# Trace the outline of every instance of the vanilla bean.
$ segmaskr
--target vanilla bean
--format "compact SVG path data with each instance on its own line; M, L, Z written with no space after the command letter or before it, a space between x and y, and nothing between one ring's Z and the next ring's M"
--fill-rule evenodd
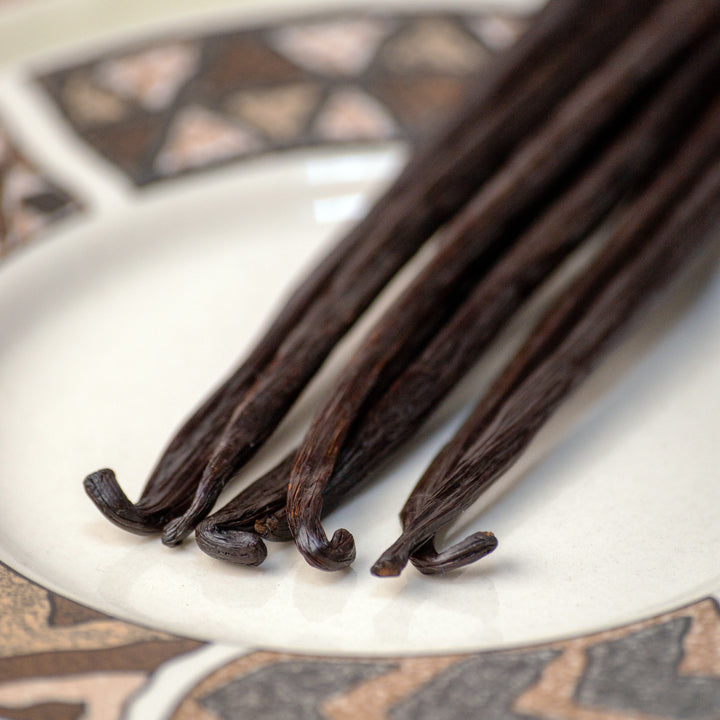
M253 483L243 494L203 521L197 528L196 541L199 547L209 556L243 565L260 565L267 555L267 550L260 536L255 530L255 521L264 520L277 509L277 497L284 499L286 494L287 478L294 459L293 453L262 477L262 482Z
M441 449L416 485L401 511L400 517L403 528L412 525L416 517L434 497L434 484L443 482L465 450L489 423L503 402L527 376L553 349L553 342L562 331L562 325L571 322L561 312L547 317L543 326L529 338L522 351L516 355L497 381L491 387L471 415L450 441ZM686 63L687 67L673 78L662 95L677 107L688 120L701 116L703 108L697 105L698 97L716 95L716 79L720 74L720 37L714 37ZM472 554L472 538L467 538L434 559L435 549L431 540L410 556L412 563L426 574L441 573L466 565L480 558ZM664 157L669 149L652 130L646 133L642 128L648 121L652 127L652 113L660 120L663 110L662 96L648 114L623 141L641 147L643 143L658 141L659 157ZM607 177L608 187L613 186L612 171ZM618 165L616 179L623 175L622 165ZM666 129L672 134L674 130L669 124ZM575 189L582 195L582 185ZM667 187L667 198L673 191ZM436 365L437 372L441 372L442 366ZM592 287L587 283L586 292Z
M377 253L395 234L406 236L409 255L468 199L473 183L480 183L499 164L521 136L537 122L556 91L550 80L556 71L561 72L557 98L572 82L571 56L563 54L565 67L550 51L577 42L572 39L588 23L587 10L581 0L552 0L525 36L496 65L459 117L422 151L415 155L387 193L380 198L368 216L330 252L305 282L291 296L262 339L241 366L186 421L168 445L149 478L139 500L134 505L121 490L111 469L91 474L85 481L86 491L107 518L127 530L138 533L154 533L187 510L217 442L237 406L276 356L288 334L321 299L326 288L342 264L369 244ZM610 12L621 20L626 12L615 9ZM643 12L629 12L628 23ZM438 199L438 203L422 201L428 196ZM514 116L521 119L516 127L511 121ZM565 86L565 71L570 75Z
M443 290L461 276L454 273L483 272L486 263L521 216L527 216L528 208L543 202L556 183L583 157L634 99L654 85L697 39L710 32L720 19L720 3L703 0L679 3L668 0L646 21L612 57L560 106L549 122L518 151L498 175L492 179L449 227L446 240L435 258L390 312L395 318L395 339L389 342L401 343L424 317L425 306L443 297ZM287 506L288 520L296 545L309 564L323 570L337 570L348 566L356 556L353 537L345 528L337 530L329 541L321 524L322 496L355 416L353 411L361 406L389 349L380 341L365 346L365 353L352 363L324 408L317 414L299 450L290 478Z
M351 237L341 263L313 284L319 294L303 309L302 318L290 328L275 350L272 360L254 374L254 380L231 398L234 408L220 438L202 474L189 507L163 529L163 543L178 544L210 510L226 482L262 445L336 344L397 271L438 228L453 215L494 172L522 138L535 127L555 103L585 75L649 10L644 3L639 7L624 0L599 3L597 17L590 18L588 3L565 0L564 12L560 4L551 12L552 43L540 31L509 59L510 68L497 76L474 104L474 110L410 164L407 171ZM501 90L506 82L509 87L507 94Z
M700 114L720 69L720 37L714 37L692 54L644 106L583 176L512 248L477 287L449 322L426 347L384 396L351 432L323 495L323 513L329 512L358 484L403 442L408 439L467 370L520 305L555 267L584 240L626 194L638 192L647 178L677 145L691 120ZM223 538L223 526L244 518L246 528L259 514L252 504L253 484L219 512L211 516L195 530L205 549L215 542L222 544L223 552L230 552L229 538ZM277 510L284 501L282 483L277 482L273 504L278 512L255 523L255 529L267 539L288 540L291 536L284 510ZM435 560L435 568L447 568L472 561L488 551L489 537L482 535ZM393 307L379 324L392 335L399 313ZM412 495L401 517L404 523L414 504L421 504L422 493ZM433 561L427 552L421 562L430 573ZM384 330L377 328L370 333L374 343ZM265 476L255 482L259 486L266 484ZM284 459L283 467L287 468L291 458Z
M430 482L424 484L405 513L405 527L401 536L372 567L375 575L390 576L399 574L411 554L419 548L418 561L422 571L443 571L427 565L428 542L480 496L517 458L563 399L588 375L618 333L644 304L685 264L692 253L718 229L720 207L720 103L716 102L701 126L647 191L624 212L623 220L601 253L549 310L518 354L461 428L442 459L431 471Z

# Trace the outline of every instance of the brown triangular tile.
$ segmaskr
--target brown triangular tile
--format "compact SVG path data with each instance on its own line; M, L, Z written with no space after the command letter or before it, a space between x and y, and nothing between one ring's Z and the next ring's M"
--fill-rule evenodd
M0 716L5 720L82 720L86 715L86 707L84 703L46 702L28 707L14 708L0 706Z
M306 77L306 73L289 60L281 56L265 44L259 35L247 33L239 34L210 39L208 43L206 68L198 80L198 95L207 100L222 100L230 93L242 87L252 87L297 81Z
M50 615L48 619L48 625L51 627L69 627L98 620L107 620L108 616L85 606L81 605L54 593L48 592L48 597L50 605Z
M87 130L84 136L85 140L102 155L129 175L140 186L152 179L147 170L148 162L165 131L166 119L162 115L143 115L134 117L122 123Z
M379 78L368 85L374 94L381 99L403 126L409 136L414 139L424 136L445 122L454 109L460 106L467 91L468 80L464 78L443 76L407 77L391 77Z

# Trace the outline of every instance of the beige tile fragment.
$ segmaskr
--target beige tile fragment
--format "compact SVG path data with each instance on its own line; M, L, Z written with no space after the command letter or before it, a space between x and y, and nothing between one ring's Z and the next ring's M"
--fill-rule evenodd
M335 91L328 99L316 119L314 129L316 136L323 141L344 141L384 139L392 135L396 130L396 123L381 103L362 91L349 87Z
M427 71L447 73L468 73L478 69L484 64L488 52L452 22L441 19L429 19L418 21L406 29L383 49L383 57L390 68L398 73Z
M23 198L33 194L41 192L48 188L47 184L38 173L26 165L21 163L17 163L6 173L3 184L3 204L11 208L15 208L22 203Z
M86 75L74 75L69 78L62 91L63 104L75 122L83 125L96 124L106 124L123 119L127 114L127 107L122 100L110 92L97 86Z
M692 622L683 642L685 655L678 669L680 674L687 675L710 676L720 676L720 620L715 602L709 599L693 606L691 616Z
M0 706L19 709L49 703L75 703L85 705L81 720L115 720L123 716L123 708L132 694L138 691L147 680L147 674L140 672L122 672L79 675L54 678L37 678L22 680L0 685Z
M506 49L514 44L525 29L526 25L523 21L515 18L495 15L490 15L471 22L469 25L477 35L485 44L489 48L496 51L500 51Z
M462 656L450 656L431 658L408 658L400 661L398 669L370 680L361 684L348 693L328 700L321 705L321 712L329 720L389 720L387 712L391 707L432 679L451 665L460 660Z
M156 159L156 167L162 174L173 174L187 169L200 167L260 150L263 144L254 132L238 125L218 114L201 107L193 106L182 111L170 130L167 142Z
M156 47L126 56L105 61L98 66L95 73L96 80L101 86L116 93L121 97L135 101L148 110L157 111L167 107L187 80L196 72L199 58L199 50L196 45L187 43L176 43L168 45Z
M236 118L251 124L273 139L285 142L293 139L303 132L307 121L315 107L319 96L319 91L315 85L308 83L299 83L285 86L262 88L238 92L230 98L227 104L228 111Z
M664 720L661 718L641 713L617 711L579 706L575 701L575 690L584 672L587 661L586 651L587 640L569 642L561 655L546 666L539 681L517 699L512 708L514 713L540 717L550 720Z
M390 23L378 19L360 18L358 19L336 20L290 25L278 29L270 35L270 42L273 48L298 65L311 71L333 75L356 75L365 70L372 60L380 43L390 30Z

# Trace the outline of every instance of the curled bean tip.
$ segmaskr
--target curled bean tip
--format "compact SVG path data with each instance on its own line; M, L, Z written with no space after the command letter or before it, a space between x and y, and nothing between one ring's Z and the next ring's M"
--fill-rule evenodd
M150 534L160 531L156 519L137 508L127 497L120 486L113 470L105 468L88 475L83 482L86 493L105 517L118 526L124 529L137 534Z
M498 540L491 531L475 533L443 551L436 552L432 546L428 552L419 552L411 555L410 560L416 569L423 574L430 575L444 574L454 570L462 568L483 558L492 553L498 547Z
M333 535L331 540L322 542L315 539L310 543L306 543L304 547L299 546L307 561L315 568L327 571L335 571L345 569L352 564L356 556L356 551L354 539L351 533L345 529L338 529Z
M125 498L125 502L129 502L120 488L113 470L108 468L104 468L88 475L84 480L84 486L89 495L93 496L94 493L103 491L106 487L112 493L119 493L120 497Z
M211 522L203 522L196 528L195 538L200 549L211 557L244 566L258 566L267 558L267 547L260 537L256 533L240 530L221 529Z

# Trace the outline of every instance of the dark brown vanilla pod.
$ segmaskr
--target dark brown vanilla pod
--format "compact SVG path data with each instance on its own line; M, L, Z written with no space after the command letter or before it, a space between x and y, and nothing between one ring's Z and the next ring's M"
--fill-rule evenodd
M624 218L604 249L587 270L563 292L531 334L526 344L466 421L441 462L434 464L432 481L424 484L406 513L403 533L373 566L373 573L382 576L398 575L412 553L417 552L419 563L426 564L427 541L453 521L488 488L517 458L563 399L588 375L618 333L634 315L687 261L694 251L720 227L720 103L716 103L704 123L647 192L625 211ZM438 471L450 469L440 478Z
M486 110L465 123L471 135L449 131L432 148L423 150L426 161L414 160L376 208L354 233L357 242L333 273L321 280L322 291L278 347L273 358L247 391L234 398L237 406L204 470L190 507L163 529L163 543L177 545L207 515L227 481L256 451L268 437L332 349L392 277L443 222L447 221L495 171L527 132L531 132L557 102L625 36L654 3L635 5L622 0L606 0L595 18L589 18L587 3L566 2L566 30L573 28L552 54L535 52L545 44L529 42L527 50L532 62L521 51L510 64L530 70L529 75L512 80L508 94L500 93L500 85L516 71L500 73L497 87L487 94L494 102L477 101Z
M471 102L437 139L416 155L388 192L380 198L368 216L331 252L303 285L292 295L267 333L241 367L187 420L160 458L138 502L133 505L122 493L113 473L96 474L87 480L89 494L107 517L130 531L145 533L159 531L169 516L178 516L188 507L213 448L239 402L273 358L288 333L319 298L337 269L359 245L375 243L377 249L396 235L404 235L419 245L462 205L480 182L493 172L518 141L577 80L650 9L643 2L639 6L620 0L602 3L597 0L552 0L518 44L496 62L492 71L479 86ZM600 22L596 22L594 7L602 11Z
M449 227L446 238L437 255L389 313L393 320L394 337L374 336L344 374L328 403L316 416L298 452L289 483L287 507L289 525L299 549L309 564L323 570L336 570L349 566L355 555L353 536L345 529L338 530L329 541L321 524L323 491L331 477L350 428L385 357L393 353L384 342L399 344L423 317L423 302L431 301L444 282L453 283L457 269L484 272L486 260L528 207L539 202L562 177L592 149L604 132L640 96L661 79L698 39L712 31L720 18L720 4L701 0L689 3L664 2L599 70L592 74L557 110L545 126L513 156L506 166L482 190Z
M256 530L256 522L263 522L283 504L287 489L287 480L294 458L294 451L270 471L254 482L219 510L204 519L195 529L195 539L201 550L212 557L243 565L258 565L266 558L267 550L262 539L263 534ZM285 540L291 539L289 532Z
M419 246L473 192L468 180L478 183L493 170L519 139L545 111L545 106L567 89L575 71L570 63L572 47L553 56L550 51L567 43L577 50L584 37L582 29L588 25L587 10L581 0L552 0L513 49L497 60L487 78L481 81L471 102L436 140L415 156L386 194L380 198L367 217L336 246L287 302L263 338L238 370L223 383L183 425L159 459L137 504L131 503L118 485L114 473L106 471L89 476L85 484L89 495L108 518L126 530L146 534L160 531L169 520L183 513L189 506L212 451L239 402L273 358L287 335L324 291L334 273L359 245L374 243L378 248L396 233L403 234ZM633 23L645 11L621 10L617 8L609 10L618 25ZM417 197L433 196L440 202L415 204ZM550 83L555 72L567 71L555 87ZM510 127L507 119L515 114L522 118L517 127ZM452 159L443 164L436 161L441 153ZM413 207L413 213L403 212L403 207ZM506 105L495 108L501 98Z
M432 539L428 541L411 556L411 560L415 568L425 575L435 575L444 574L466 566L486 557L498 547L498 540L492 532L481 531L475 533L446 549L438 552Z
M562 333L564 324L570 323L569 312L549 315L487 392L471 415L451 440L439 452L416 485L401 511L400 516L403 529L411 525L427 503L433 501L435 483L442 483L471 443L490 422L504 401L553 348L553 343ZM662 118L664 101L672 101L666 107L668 113L673 103L688 120L700 117L707 108L697 105L698 95L710 97L716 94L715 79L720 76L720 38L717 33L686 62L686 67L675 76L634 129L621 140L616 149L624 143L647 149L656 141L659 157L665 158L670 148L663 144L656 130L652 132L653 115L658 119ZM433 563L434 545L428 542L410 556L411 562L423 572L428 572ZM455 552L457 557L450 567L446 560L439 562L443 572L449 567L456 568L475 561L464 547L465 540L456 547L445 550L446 555ZM622 164L616 167L616 176L619 180L623 173ZM662 196L669 198L673 188L669 184ZM584 190L580 184L575 191L582 195ZM586 291L591 292L593 287L586 284ZM601 166L612 156L610 152ZM665 127L673 133L671 124ZM612 177L612 171L607 177L608 182Z
M709 91L713 90L720 63L720 38L713 38L691 55L645 104L637 108L635 116L628 118L627 126L562 198L529 230L478 285L456 314L409 366L387 392L352 429L323 494L323 514L331 511L359 484L413 434L443 398L472 365L500 329L546 276L599 225L625 195L639 192L647 178L676 147L691 120L700 114ZM285 510L279 510L267 520L259 520L254 527L264 538L286 540L291 536ZM472 544L443 553L436 566L444 571L479 558ZM250 501L252 485L234 500L232 512L223 516L226 523L235 513L237 518L258 516ZM370 335L375 341L385 333L393 336L399 315L396 307L384 317ZM478 552L485 552L487 545L484 538L479 538ZM284 501L279 492L273 502L278 510ZM222 534L222 524L215 523L215 540ZM431 559L426 555L422 564L431 573ZM223 552L229 551L228 540L222 539ZM256 481L262 487L266 478Z
M168 495L163 506L157 509L146 510L141 506L134 505L127 497L120 487L113 470L106 468L97 471L87 476L84 481L84 487L87 494L104 515L116 525L130 532L138 534L152 534L156 532L155 526L164 524L171 518L173 512L181 511L184 501L181 492L176 496Z

